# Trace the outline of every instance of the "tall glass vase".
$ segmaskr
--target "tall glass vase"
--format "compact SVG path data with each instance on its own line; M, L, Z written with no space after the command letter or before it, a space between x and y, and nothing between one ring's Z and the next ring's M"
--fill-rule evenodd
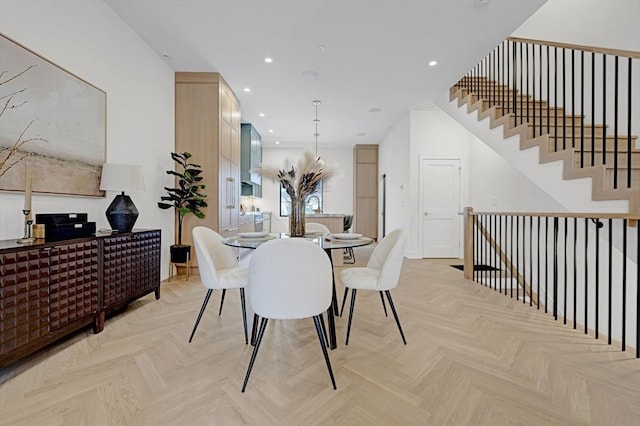
M289 232L291 237L303 237L305 234L305 201L303 197L294 197L291 201L291 212L289 216Z

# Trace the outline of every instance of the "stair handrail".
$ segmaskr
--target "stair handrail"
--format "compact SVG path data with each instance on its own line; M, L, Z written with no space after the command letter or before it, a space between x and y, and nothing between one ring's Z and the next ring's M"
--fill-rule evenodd
M603 54L616 56L620 56L638 59L640 59L640 51L635 51L619 49L598 47L594 46L583 45L542 40L517 37L507 37L507 40L517 42L543 45L576 50L582 50L586 52Z

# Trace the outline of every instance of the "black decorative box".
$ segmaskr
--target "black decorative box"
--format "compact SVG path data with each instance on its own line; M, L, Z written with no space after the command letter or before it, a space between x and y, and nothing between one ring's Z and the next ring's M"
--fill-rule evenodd
M54 241L91 236L95 234L96 230L96 222L87 222L88 217L88 213L52 213L50 214L36 214L36 223L45 225L45 241Z
M51 225L64 224L83 223L88 221L88 213L48 213L46 214L36 214L36 223L45 225L45 227Z
M54 241L77 238L86 237L94 235L96 231L96 222L85 222L83 223L57 224L49 226L45 226L45 241Z

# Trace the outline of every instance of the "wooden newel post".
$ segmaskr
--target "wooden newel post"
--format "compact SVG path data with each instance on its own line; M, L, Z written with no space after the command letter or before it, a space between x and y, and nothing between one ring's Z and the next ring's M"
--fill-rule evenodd
M473 279L473 269L474 265L473 254L473 236L474 224L473 207L466 207L463 209L464 215L463 255L464 273L464 279Z

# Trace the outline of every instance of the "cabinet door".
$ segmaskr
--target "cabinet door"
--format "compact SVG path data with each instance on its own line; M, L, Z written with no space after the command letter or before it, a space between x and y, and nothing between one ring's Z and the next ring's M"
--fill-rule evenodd
M84 242L53 247L50 251L50 277L49 281L50 301L50 330L53 331L69 324L79 319L94 315L98 310L98 240L92 240Z
M112 308L142 296L159 287L160 279L160 231L147 231L119 236L104 237L103 248L103 308L107 309Z
M47 251L40 249L32 249L0 254L0 356L35 341L49 333L49 284L49 255Z

